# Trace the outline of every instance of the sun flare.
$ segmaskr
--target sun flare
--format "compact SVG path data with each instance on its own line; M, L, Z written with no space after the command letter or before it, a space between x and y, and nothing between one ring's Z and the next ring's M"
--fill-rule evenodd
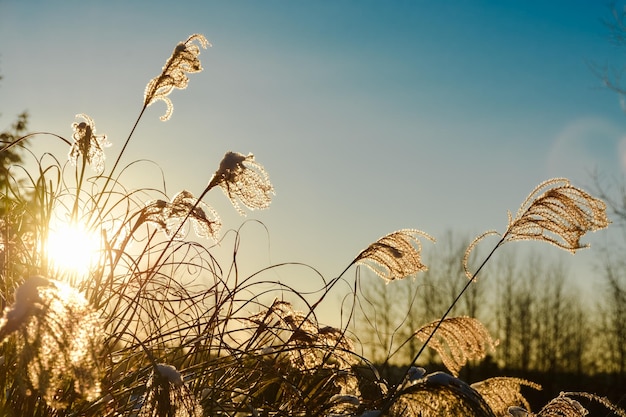
M89 230L82 225L77 223L58 223L55 227L50 230L47 243L47 252L50 263L61 272L81 274L85 274L89 272L90 268L97 263L100 250L100 239L97 233Z

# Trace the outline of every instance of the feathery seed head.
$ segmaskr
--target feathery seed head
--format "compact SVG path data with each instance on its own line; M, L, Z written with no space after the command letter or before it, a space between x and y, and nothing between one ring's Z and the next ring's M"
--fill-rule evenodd
M211 237L215 240L217 240L221 226L221 221L216 211L209 206L195 198L191 192L184 190L173 197L166 214L168 219L172 221L176 228L183 222L187 216L191 219L194 230L197 236L202 238ZM171 232L175 231L174 227L170 227Z
M160 199L156 199L158 200L149 201L143 209L141 210L140 219L137 223L141 224L145 222L153 223L164 231L169 235L169 230L166 217L166 212L169 202Z
M88 116L84 114L79 114L75 116L82 118L85 122L75 123L71 124L74 132L72 136L74 142L70 149L68 156L70 162L76 166L79 156L82 156L83 160L90 164L95 172L99 175L104 169L104 163L105 159L104 148L112 145L107 140L106 135L96 135L96 131L93 120Z
M543 389L540 385L524 379L509 377L493 377L473 384L471 385L485 400L497 416L506 415L507 411L511 415L511 407L524 407L523 412L530 409L529 403L521 393L521 387L526 386L538 390Z
M70 386L74 387L72 396L92 401L100 395L100 383L101 375L98 365L101 359L99 351L102 347L102 335L99 314L92 309L82 294L66 284L41 277L30 277L16 292L16 300L14 305L6 311L0 326L3 336L20 328L22 337L18 339L18 368L29 385L41 395L48 405L57 409L67 406L68 398L60 394Z
M588 415L588 410L583 407L579 402L562 394L553 399L547 404L537 413L537 417L582 417Z
M160 75L154 78L147 84L144 95L144 106L149 106L155 102L160 100L165 102L167 106L166 113L159 118L164 122L170 118L173 111L173 104L168 96L175 88L184 89L187 87L189 80L186 73L196 73L202 71L201 63L198 57L200 53L200 47L193 42L196 40L203 49L212 46L202 34L193 34L186 41L178 44L164 66Z
M238 202L240 202L246 207L251 210L260 209L264 209L270 206L272 196L275 192L268 175L263 166L255 161L253 154L244 155L239 153L229 151L225 155L222 160L218 169L213 176L207 188L209 189L216 186L220 186L235 208L241 215L245 215Z
M160 199L148 202L142 210L140 222L149 222L154 224L160 228L170 237L181 239L184 234L182 230L176 234L182 224L185 225L190 221L197 236L201 238L206 238L210 237L217 241L221 225L221 220L217 212L209 206L195 198L191 192L184 190L174 196L170 203Z
M572 397L572 396L584 398L584 399L593 401L603 406L613 414L620 417L626 417L626 410L623 409L614 404L605 397L598 396L598 395L586 392L561 392L560 395L562 397ZM587 412L586 408L584 411Z
M384 236L369 246L358 255L353 262L364 264L387 282L398 280L417 273L426 271L429 268L421 262L421 243L418 237L423 237L433 242L436 240L426 233L416 229L403 229Z
M435 336L430 339L428 346L437 351L447 369L455 376L457 376L462 366L466 364L468 360L481 359L485 357L488 350L494 351L498 342L493 340L485 326L477 319L470 317L454 317L443 320L437 330L438 321L432 322L422 327L414 332L414 336L424 343L430 337L431 333L437 329Z
M580 249L588 247L588 244L581 244L580 240L585 233L592 232L606 228L610 222L606 214L606 204L582 190L571 185L568 179L562 178L555 178L539 184L524 201L514 218L508 212L508 226L498 245L509 241L524 240L532 240L546 242L573 253ZM463 260L463 268L468 279L475 279L475 274L471 273L468 266L470 254L480 241L491 235L501 235L495 231L487 231L473 240L466 250Z
M577 250L589 246L580 243L580 238L587 232L593 232L607 227L609 223L606 213L606 204L602 201L593 197L584 191L571 185L567 179L557 178L542 183L532 192L519 209L514 219L509 212L509 223L504 237L505 241L522 240L533 240L544 241L573 253Z

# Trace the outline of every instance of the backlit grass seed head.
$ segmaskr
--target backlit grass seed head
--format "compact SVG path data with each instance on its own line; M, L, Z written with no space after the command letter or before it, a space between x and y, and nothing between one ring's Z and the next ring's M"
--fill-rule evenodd
M201 238L209 238L218 239L221 226L221 220L218 214L214 209L195 198L191 192L184 190L174 196L170 203L163 200L155 200L147 203L146 207L142 210L140 222L149 222L154 224L163 230L168 236L178 239L182 238L184 234L182 229L175 237L174 235L179 229L182 223L191 222L196 235Z
M533 240L546 242L573 253L580 249L588 247L588 244L581 244L580 240L585 233L599 230L607 227L610 222L606 214L606 204L602 201L575 187L566 178L555 178L539 184L524 201L514 218L508 212L508 226L498 245L509 241L526 240ZM476 237L467 248L462 262L465 273L468 279L476 279L475 274L470 271L468 266L470 255L475 247L485 238L492 235L501 235L496 231L490 230Z
M188 214L196 234L201 238L210 237L217 239L221 225L221 221L216 211L207 205L196 199L189 191L183 190L173 197L167 211L167 219L174 222L169 231L174 232L174 226L178 227Z
M364 264L387 282L398 280L417 273L427 271L427 266L421 262L421 251L422 247L419 237L425 238L435 243L434 238L424 232L414 229L403 229L387 235L381 238L369 246L358 255L353 262Z
M468 360L480 359L484 358L489 350L493 351L499 342L493 340L485 326L479 320L469 317L454 317L443 320L434 337L428 342L428 346L437 351L447 369L454 375L457 376L461 368L466 364ZM414 336L423 342L427 340L440 321L435 321L422 327L414 332Z
M50 283L46 278L39 276L31 276L25 280L23 284L18 287L15 292L15 299L13 304L9 307L5 308L4 314L0 321L0 341L4 341L6 337L15 331L21 328L27 323L30 316L40 309L42 300L39 295L38 287L50 285Z
M519 209L514 219L509 212L509 220L507 230L504 236L506 241L521 240L535 240L547 242L573 253L577 250L589 246L580 243L580 239L585 233L599 230L607 227L609 223L606 213L606 204L602 201L593 197L584 191L571 185L567 179L557 178L542 183L532 192Z
M72 387L69 397L80 398L87 401L94 401L100 394L100 384L101 374L98 364L101 359L99 352L102 347L102 332L98 313L92 309L83 295L66 284L40 277L30 277L16 293L16 303L32 303L34 308L20 327L22 337L18 339L18 368L30 387L43 397L47 404L55 408L64 408L70 400L65 393L68 386Z
M589 414L588 410L577 401L570 397L574 396L581 397L587 400L590 400L599 404L606 408L610 412L606 415L614 415L622 417L626 417L626 410L621 409L604 397L597 396L597 395L585 392L561 392L558 397L554 398L547 404L536 414L535 414L520 406L515 406L509 407L507 416L518 417L582 417Z
M579 402L562 394L552 400L541 409L537 414L538 417L582 417L588 415L588 410L583 407Z
M208 186L209 189L215 186L220 186L235 208L242 215L246 215L238 203L240 202L246 207L251 210L260 209L264 209L270 206L272 196L275 192L268 175L263 166L255 161L253 154L244 155L236 152L227 152L223 158L218 169L213 176Z
M498 416L507 416L510 407L521 406L527 410L531 408L526 398L521 393L521 387L526 386L538 390L543 389L540 385L524 379L509 377L494 377L472 384L471 387L481 394L492 410Z
M184 383L182 376L176 368L170 365L164 364L156 364L156 372L153 371L146 385L146 392L141 410L138 417L202 417L203 410L197 399Z
M78 160L81 156L92 168L99 175L104 169L104 163L105 159L104 148L112 145L107 140L106 135L96 135L96 131L93 120L88 116L84 114L79 114L75 116L84 120L83 122L76 122L71 125L74 132L72 136L74 142L70 149L68 156L70 162L75 166Z
M146 107L160 100L165 102L167 106L166 113L159 118L164 122L170 118L173 111L173 104L168 96L175 88L184 89L187 87L189 80L187 76L188 73L196 73L203 70L201 63L198 57L200 53L200 47L193 41L197 41L200 46L204 49L211 46L205 37L200 34L193 34L186 41L178 44L164 66L160 75L154 78L147 84L144 95L144 104Z
M614 404L605 397L598 396L598 395L586 392L561 392L559 396L575 397L579 397L588 400L592 401L604 407L614 415L621 417L626 417L626 410L618 407L616 404Z

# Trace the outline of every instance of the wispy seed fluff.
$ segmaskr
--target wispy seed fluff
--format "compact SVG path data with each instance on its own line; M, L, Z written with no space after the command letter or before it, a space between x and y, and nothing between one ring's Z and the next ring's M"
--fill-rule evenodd
M579 402L562 394L553 399L540 410L537 416L542 417L562 416L565 417L582 417L589 414L587 409L582 406Z
M482 381L471 384L471 387L477 391L486 401L496 416L506 416L511 407L525 407L524 411L530 409L530 405L520 391L523 386L538 390L543 389L540 385L527 380L513 377L493 377Z
M241 215L245 215L245 213L239 204L239 202L251 210L260 209L264 209L270 206L272 196L275 192L268 175L263 166L254 160L254 154L245 155L234 152L227 152L223 158L218 169L213 176L207 188L210 189L216 186L220 186L235 208Z
M160 99L165 102L167 106L166 113L159 118L164 122L170 118L173 111L173 105L168 96L175 88L184 89L187 87L189 80L186 74L199 72L203 70L199 59L200 49L193 41L197 41L201 47L205 49L211 45L203 35L199 34L193 34L186 41L178 44L164 66L160 75L154 78L147 84L144 95L144 106L149 106Z
M202 417L202 408L198 401L193 394L184 383L182 376L178 370L173 366L166 364L157 364L146 386L147 391L144 400L139 417L160 417L164 416L173 417Z
M74 142L70 149L68 156L69 161L75 166L80 156L84 161L89 164L98 175L104 170L104 163L105 159L104 148L108 147L112 144L107 141L106 135L96 135L96 130L93 120L85 114L79 114L75 116L84 120L83 122L76 122L71 125L74 132L72 136Z
M191 222L196 235L201 238L206 238L210 237L217 241L221 225L221 221L219 215L214 209L195 198L191 192L184 190L174 196L170 203L163 200L155 200L147 203L141 213L139 224L146 222L150 222L161 228L168 236L177 239L184 237L184 228L188 222Z
M609 223L606 213L606 204L602 201L593 197L581 189L572 186L566 178L556 178L542 183L530 194L519 209L514 219L509 212L509 223L504 237L506 241L517 240L537 240L547 242L573 253L577 250L589 246L580 243L580 239L585 233L599 230L607 227Z
M0 321L0 333L3 338L19 329L17 344L19 354L17 368L29 385L53 408L63 408L70 402L80 398L87 401L94 401L101 393L100 381L102 376L98 364L101 360L100 350L103 346L101 325L98 312L94 311L82 294L66 284L37 276L27 279L16 291L14 304L6 310L4 316ZM68 386L72 387L71 393L66 390Z
M362 263L368 267L387 282L398 280L417 273L426 271L428 268L421 260L421 243L418 237L423 237L433 242L436 240L426 233L416 229L403 229L386 235L370 245L356 257L353 263Z
M437 321L427 324L414 332L414 336L423 342L428 340L433 331L437 330L436 335L428 341L428 346L437 351L447 369L455 376L458 376L460 369L466 364L468 360L481 359L485 357L489 350L493 351L499 342L493 340L485 326L475 318L462 316L444 319L441 323Z
M593 232L606 228L610 222L606 214L606 204L579 188L572 186L566 178L555 178L541 183L533 190L520 207L515 217L509 212L507 229L500 239L498 246L510 241L531 240L546 242L573 253L580 249L588 247L588 244L581 244L580 239L588 232ZM475 274L470 272L468 264L471 252L486 236L501 235L495 231L487 231L473 240L466 250L463 260L463 266L468 279L475 279Z

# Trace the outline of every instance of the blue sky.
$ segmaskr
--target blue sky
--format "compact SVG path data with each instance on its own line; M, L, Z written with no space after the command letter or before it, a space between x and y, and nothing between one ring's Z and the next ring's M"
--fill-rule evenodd
M173 92L174 114L165 124L157 119L166 107L161 102L148 109L122 162L143 158L155 161L164 170L170 195L184 188L200 194L226 150L253 154L266 167L277 193L269 211L250 214L268 227L272 243L268 245L261 228L250 227L253 243L248 251L262 263L292 261L309 263L329 278L343 270L359 251L381 236L401 228L419 228L438 238L449 228L469 237L490 229L504 230L507 210L515 211L531 190L544 179L565 176L583 188L591 183L589 171L596 169L606 176L619 178L623 173L625 117L616 94L606 91L588 63L620 65L622 50L611 44L602 19L610 19L609 5L595 1L393 1L261 1L152 2L26 1L0 0L0 127L8 126L19 111L30 111L32 131L49 131L70 137L75 113L86 113L94 119L99 133L106 133L112 144L109 160L119 150L141 108L145 84L158 73L175 45L194 33L203 33L214 46L200 55L205 71L191 75L188 90ZM227 227L237 227L242 221L218 192L204 200L218 209ZM34 150L66 152L47 137L33 143ZM153 175L134 173L138 186L154 180ZM595 255L589 251L576 262L591 262Z

